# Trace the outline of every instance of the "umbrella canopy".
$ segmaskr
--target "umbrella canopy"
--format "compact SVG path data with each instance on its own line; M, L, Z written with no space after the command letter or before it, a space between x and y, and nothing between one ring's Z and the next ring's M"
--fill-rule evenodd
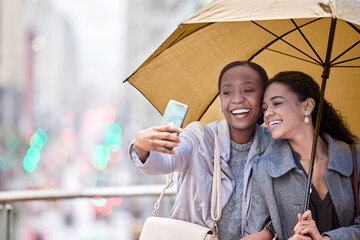
M333 23L334 37L329 68L330 72L325 94L325 98L341 111L347 120L353 133L360 136L360 78L360 0L214 0L182 23L178 27L168 38L127 80L143 94L162 114L169 100L173 99L189 105L189 112L186 123L197 120L207 123L224 117L219 111L220 105L217 86L218 76L222 68L230 62L237 60L249 60L257 63L264 67L270 77L281 71L302 71L310 75L320 84L324 69L331 23L336 19L336 28Z

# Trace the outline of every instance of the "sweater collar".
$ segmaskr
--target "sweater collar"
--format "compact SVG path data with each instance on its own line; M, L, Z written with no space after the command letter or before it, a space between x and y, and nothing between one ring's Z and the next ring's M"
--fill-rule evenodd
M256 124L255 134L254 132L253 140L253 144L252 144L248 155L248 159L251 159L265 152L266 148L275 140L272 139L270 131L265 127L260 126ZM225 119L223 120L218 122L217 126L216 126L219 138L220 146L221 152L220 150L221 158L227 161L230 157L231 142L229 126Z

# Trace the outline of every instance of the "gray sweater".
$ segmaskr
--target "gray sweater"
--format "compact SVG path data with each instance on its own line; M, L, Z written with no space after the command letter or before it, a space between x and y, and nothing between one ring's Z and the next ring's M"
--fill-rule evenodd
M218 224L220 236L220 240L239 240L239 236L242 236L241 230L242 218L242 202L243 190L244 174L245 166L247 158L250 148L252 144L252 138L251 141L245 144L238 144L232 141L231 142L231 154L229 164L232 174L235 180L235 185L234 190L228 202L222 211L222 216Z

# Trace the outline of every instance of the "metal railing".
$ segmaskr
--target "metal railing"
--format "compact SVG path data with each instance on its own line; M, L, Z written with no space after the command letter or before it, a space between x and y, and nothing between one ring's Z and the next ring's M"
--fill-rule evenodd
M86 198L90 198L96 196L100 196L105 198L114 197L118 197L125 198L130 197L159 196L165 185L134 185L132 186L125 186L101 188L95 188L72 190L55 189L47 190L35 190L13 191L0 191L0 239L9 240L13 240L12 234L13 224L13 210L10 203L40 200L56 200L63 199ZM165 195L175 195L176 191L175 186L165 191Z

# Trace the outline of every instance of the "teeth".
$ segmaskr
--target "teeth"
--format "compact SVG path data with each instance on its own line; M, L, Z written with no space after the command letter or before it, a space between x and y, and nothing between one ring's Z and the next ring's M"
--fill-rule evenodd
M273 126L274 125L278 124L282 122L282 120L275 120L277 121L273 121L269 123L269 127Z
M233 111L232 110L232 114L238 114L250 112L250 110L248 109L238 109Z

